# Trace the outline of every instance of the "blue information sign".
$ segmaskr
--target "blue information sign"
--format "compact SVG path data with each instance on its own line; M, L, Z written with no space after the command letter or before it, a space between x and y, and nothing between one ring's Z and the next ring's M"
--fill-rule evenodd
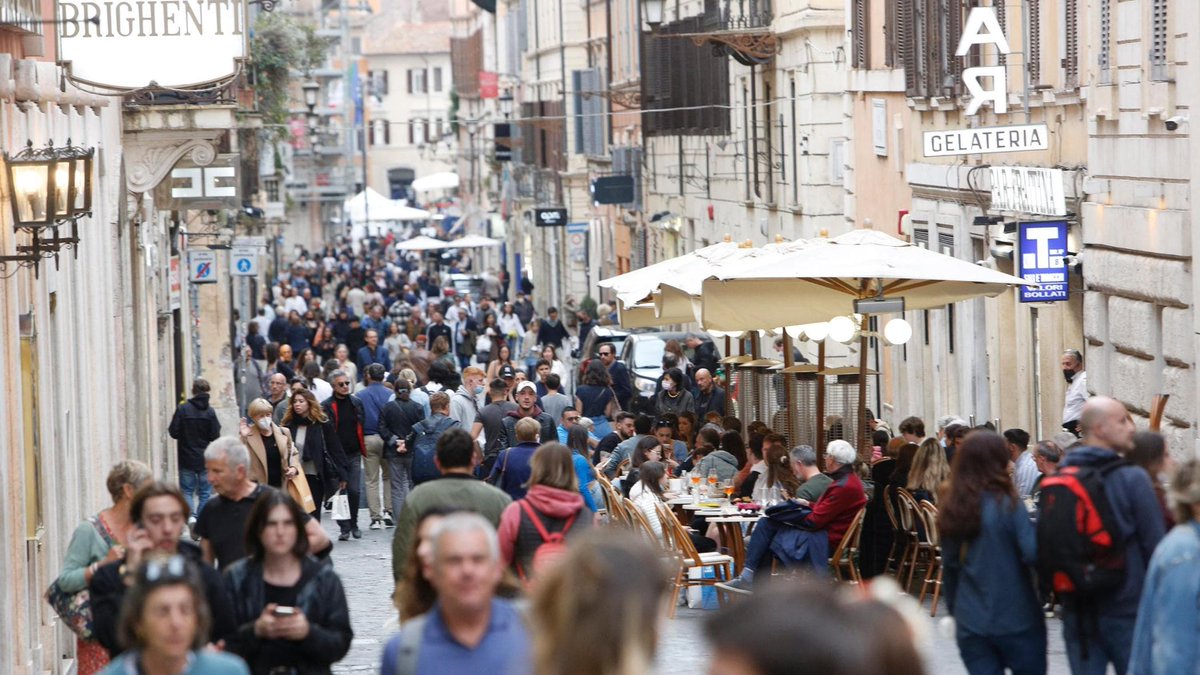
M1021 302L1055 302L1068 300L1068 274L1067 263L1068 249L1066 221L1020 223L1018 227L1018 256L1017 263L1020 277L1039 286L1020 286L1019 297Z

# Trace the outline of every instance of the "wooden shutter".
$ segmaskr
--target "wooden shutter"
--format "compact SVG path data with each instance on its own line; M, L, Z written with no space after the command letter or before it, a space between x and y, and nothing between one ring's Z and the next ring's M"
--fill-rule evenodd
M910 97L920 96L919 57L919 49L915 42L914 12L916 0L895 0L896 10L896 16L895 37L898 57L897 64L903 68L905 75L906 94Z
M407 94L414 94L413 83L413 74L414 74L412 69L408 69L406 72L407 76ZM411 124L410 127L411 130Z
M380 73L381 91L377 92L381 96L386 96L388 93L388 71L383 69Z
M993 6L999 24L1003 32L1008 36L1007 11L1007 3L1003 0L993 0ZM1000 54L998 60L998 65L1007 66L1008 56L1005 54Z
M1152 9L1152 33L1150 57L1151 69L1151 78L1155 80L1167 80L1168 48L1168 0L1153 0Z
M1029 24L1029 57L1027 66L1031 85L1036 86L1040 84L1041 68L1041 4L1040 0L1027 0L1028 4Z
M1078 13L1077 0L1063 0L1064 7L1065 54L1061 64L1065 75L1064 85L1069 89L1078 87L1079 83L1078 56Z
M868 42L868 24L869 0L852 0L852 67L859 69L869 69Z

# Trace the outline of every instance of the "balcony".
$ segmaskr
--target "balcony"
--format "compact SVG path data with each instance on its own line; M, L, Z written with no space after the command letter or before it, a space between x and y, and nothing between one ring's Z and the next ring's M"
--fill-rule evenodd
M720 19L719 30L739 32L747 31L754 32L769 32L773 16L772 8L770 0L724 0L720 10Z
M36 0L0 0L0 25L5 28L33 34L43 34L43 26L40 8L40 3Z

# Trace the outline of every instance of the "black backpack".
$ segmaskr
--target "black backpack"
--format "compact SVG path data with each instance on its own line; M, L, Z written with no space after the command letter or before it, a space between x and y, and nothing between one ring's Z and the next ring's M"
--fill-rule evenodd
M1106 490L1106 480L1117 469L1128 465L1123 459L1115 458L1096 466L1068 466L1042 479L1037 527L1038 569L1042 586L1065 600L1081 601L1118 590L1124 583L1126 570L1124 545Z
M412 455L411 477L414 485L438 478L442 475L435 463L436 447L438 439L442 433L449 429L459 425L458 421L452 418L445 417L435 422L432 417L422 421L415 425L407 443Z

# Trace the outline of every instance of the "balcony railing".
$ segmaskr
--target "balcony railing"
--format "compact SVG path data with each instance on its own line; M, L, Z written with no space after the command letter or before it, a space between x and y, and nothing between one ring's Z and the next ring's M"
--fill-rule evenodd
M719 12L720 25L715 28L719 30L742 31L769 28L773 19L772 5L770 0L723 0Z

